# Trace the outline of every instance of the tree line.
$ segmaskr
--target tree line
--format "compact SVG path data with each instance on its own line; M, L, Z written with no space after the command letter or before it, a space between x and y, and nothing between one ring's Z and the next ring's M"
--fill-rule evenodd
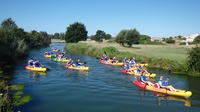
M62 40L64 36L66 42L71 43L77 42L80 41L84 41L88 39L94 40L98 42L102 42L104 40L108 40L112 38L112 36L101 30L97 30L95 35L88 36L87 34L88 32L86 29L85 25L81 23L77 22L73 23L68 26L66 31L65 34L62 35ZM131 47L134 44L147 44L151 42L151 37L146 35L142 35L135 29L132 29L128 30L123 30L119 32L115 39L116 42L123 46L129 45L127 46ZM54 37L58 37L60 36L56 36Z
M39 48L44 46L48 46L51 42L51 41L47 32L39 32L34 30L30 32L26 32L23 28L19 28L15 22L10 18L8 18L1 23L0 28L0 52L1 50L0 57L0 68L4 68L5 65L9 64L13 64L19 58L25 56L30 49L35 48Z

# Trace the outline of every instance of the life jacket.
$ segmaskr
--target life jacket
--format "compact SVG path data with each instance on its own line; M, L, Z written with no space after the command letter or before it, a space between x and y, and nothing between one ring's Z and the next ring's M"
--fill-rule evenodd
M142 82L147 81L146 76L140 76L140 81Z
M37 61L34 65L36 66L34 67L40 67L40 63L38 62Z
M159 80L160 83L158 84L161 84L160 87L164 87L168 85L167 84L164 80Z

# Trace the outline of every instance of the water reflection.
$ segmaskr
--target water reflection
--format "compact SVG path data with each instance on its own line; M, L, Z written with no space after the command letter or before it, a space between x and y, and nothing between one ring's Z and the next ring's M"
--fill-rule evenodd
M191 101L188 99L180 97L167 95L158 93L153 94L157 97L157 104L160 105L161 105L162 101L174 101L183 102L184 104L184 106L189 107L191 107Z
M88 73L90 72L82 70L77 70L67 69L67 71L69 74L74 73L78 74L79 75L83 75L88 76Z
M30 78L37 80L39 80L39 78L41 75L46 77L46 72L39 72L31 71L27 71Z
M160 106L166 104L166 105L170 104L166 101L174 101L183 102L184 104L183 105L187 107L191 107L192 104L190 100L182 97L172 96L164 94L159 93L149 92L145 90L140 89L139 92L140 97L140 101L142 101L146 98L143 96L150 96L146 94L151 93L153 93L157 100L156 104L157 102L157 106L158 104ZM165 102L166 103L163 102L164 100Z

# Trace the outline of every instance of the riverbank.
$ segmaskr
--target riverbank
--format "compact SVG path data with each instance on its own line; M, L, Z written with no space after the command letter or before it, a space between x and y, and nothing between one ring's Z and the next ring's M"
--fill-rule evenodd
M98 44L94 45L89 44L86 42L80 42L78 43L68 43L65 45L65 49L75 53L83 54L91 56L98 58L102 56L103 53L105 53L110 57L115 57L120 60L125 57L128 58L130 58L135 57L137 62L138 62L142 63L144 59L146 59L148 64L149 64L149 68L154 68L158 69L169 70L177 74L181 74L180 75L184 73L186 75L191 76L200 77L200 74L198 73L192 73L188 71L186 62L181 60L184 60L184 57L181 59L177 61L176 59L179 59L179 54L181 53L178 53L170 57L177 57L173 59L167 58L161 58L160 56L156 57L147 54L143 55L138 53L139 54L137 54L132 51L131 53L130 49L128 50L120 50L115 46L111 44L107 44L107 46L99 45ZM147 52L151 52L153 51L149 51ZM186 55L185 58L187 57ZM125 47L124 49L126 49ZM160 48L159 50L161 50ZM173 54L172 52L171 54Z

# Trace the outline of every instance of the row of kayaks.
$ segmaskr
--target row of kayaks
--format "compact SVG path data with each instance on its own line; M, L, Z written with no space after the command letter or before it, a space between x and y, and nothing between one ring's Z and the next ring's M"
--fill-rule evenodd
M117 66L123 66L125 64L121 62L113 63L110 61L109 60L107 61L100 60L100 63L108 65ZM147 63L143 64L138 64L143 67L144 66L148 66L148 64Z
M66 65L63 66L66 68L76 70L89 70L89 67L81 66L70 66L66 64ZM57 62L65 63L69 62L69 59L65 59L65 58L62 59L54 58L50 55L44 55L45 58L51 58L52 61Z
M175 89L178 91L171 91L166 89L160 88L155 87L157 86L150 86L143 83L139 81L135 80L136 81L131 82L135 85L141 89L142 89L158 93L166 94L169 95L182 97L187 98L191 96L192 94L192 92L191 91L187 91L178 89ZM123 63L112 63L108 61L104 61L100 60L100 63L108 65L117 66L122 66L125 64ZM125 71L127 70L122 69L121 72L127 74L137 76L141 76L141 74L137 73L139 74L135 74L134 72L134 74L131 72ZM148 73L150 74L145 74L146 77L153 78L157 75L153 73L152 74ZM140 66L148 66L148 64L143 64Z
M135 81L131 82L135 85L141 89L142 89L154 92L159 93L175 96L178 96L187 98L191 96L192 94L192 92L190 91L188 91L177 89L177 91L171 91L166 89L158 88L155 86L150 86L136 80ZM66 64L66 65L63 66L67 68L67 69L80 70L87 70L85 71L89 70L89 67L81 66L75 67L77 66L70 66ZM33 71L42 72L46 72L47 70L47 68L36 68L29 66L25 66L26 69ZM111 63L110 61L106 61L100 60L100 63L108 65L117 66L122 66L125 64L120 62L116 63ZM70 60L64 59L60 60L56 58L53 58L52 57L51 55L44 55L45 58L51 58L53 59L50 60L57 62L62 62L66 63ZM123 69L123 70L120 71L123 73L125 73L131 75L137 76L141 76L141 74L134 74ZM154 78L157 75L155 74L145 74L146 77ZM148 66L148 64L141 64L141 66Z
M121 62L113 63L110 61L109 60L107 61L100 60L100 63L108 65L117 66L122 66L125 64ZM137 76L141 76L141 73L135 73L128 71L124 69L122 69L121 72L127 74ZM154 73L147 73L149 74L145 74L145 76L151 78L153 78L157 75ZM136 66L138 66L145 67L149 65L146 63L144 64L136 64Z

